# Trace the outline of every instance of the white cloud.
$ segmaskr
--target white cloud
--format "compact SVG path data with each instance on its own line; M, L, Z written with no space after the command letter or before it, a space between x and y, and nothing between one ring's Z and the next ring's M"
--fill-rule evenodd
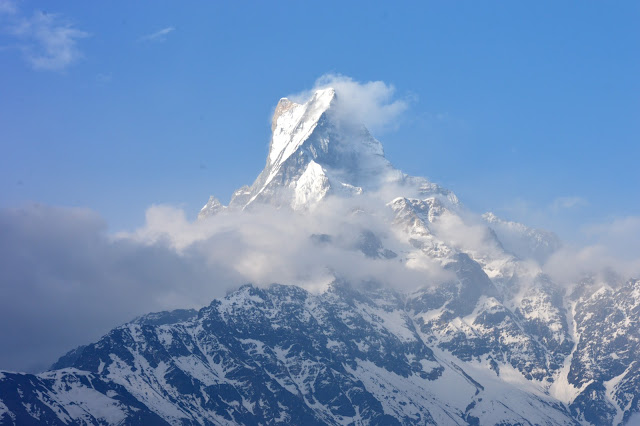
M14 327L0 327L0 340L8 350L0 351L0 369L35 370L46 368L57 357L76 346L93 341L112 328L145 313L170 309L200 307L242 284L268 285L272 283L295 284L312 291L321 291L337 277L354 284L372 281L406 290L441 282L452 277L440 265L426 259L412 268L396 259L368 259L359 249L362 231L372 231L387 249L400 253L413 248L389 233L385 217L374 214L349 213L356 208L352 201L326 200L322 208L309 215L270 208L231 214L219 214L210 220L189 222L181 209L168 206L152 206L147 211L145 226L131 234L106 235L106 225L96 213L89 210L38 206L0 210L0 322ZM331 235L331 244L319 243L310 237L312 233ZM383 207L362 200L361 206L373 212L384 211Z
M571 284L588 276L604 276L613 271L625 278L640 278L640 216L629 216L600 223L583 226L581 230L569 240L565 241L556 240L555 234L550 238L551 245L547 247L543 244L539 246L542 256L534 256L544 269L558 284ZM551 224L555 221L557 226L548 226L562 231L559 220L564 218L566 224L572 217L570 211L589 204L583 197L559 197L547 206L536 208L532 203L517 199L507 210L522 223ZM508 234L506 240L501 233L501 227L492 225L507 248L512 245ZM536 247L526 240L519 242L523 249ZM538 229L542 236L549 232ZM543 240L533 240L539 242Z
M493 239L488 227L472 214L467 214L463 217L446 212L440 216L436 222L431 225L438 236L456 248L468 253L488 253L493 256L499 255L499 247L497 242Z
M575 240L580 237L577 233L575 226L576 218L585 213L585 207L589 205L589 201L581 196L572 195L570 196L558 196L545 204L536 203L523 198L519 198L513 199L493 211L503 219L516 222L521 223L533 228L543 230L552 230L558 234L561 238L569 240Z
M529 259L541 264L545 263L548 258L562 246L562 243L555 233L540 229L532 229L523 224L516 222L506 221L496 217L490 218L494 214L489 214L488 218L490 227L494 232L505 250L514 254L521 259Z
M553 199L549 204L545 205L536 204L522 198L518 198L510 202L501 209L513 216L520 222L533 223L546 222L550 217L565 214L568 210L578 209L589 204L588 200L579 196L560 196Z
M584 228L584 233L589 237L590 241L585 247L565 247L552 256L545 266L545 270L559 282L572 282L586 275L599 275L612 271L625 278L631 277L640 278L640 216L631 216L604 223L590 225Z
M18 209L0 209L0 302L0 322L16 324L12 327L0 328L0 340L12 351L0 351L0 367L6 369L40 369L71 348L94 340L114 326L147 312L201 306L244 283L268 285L274 282L299 285L311 291L321 291L336 277L354 284L373 281L404 291L427 285L436 285L453 277L427 255L421 257L402 235L396 235L388 226L392 214L379 196L365 196L352 199L327 198L311 215L266 207L250 211L219 214L206 221L188 221L183 210L169 206L152 206L147 211L145 225L134 232L108 236L103 219L90 210L35 206ZM640 249L621 242L623 236L631 244L640 239L640 217L630 217L588 228L597 241L586 248L563 248L551 256L543 268L560 284L569 284L586 275L614 270L624 276L640 271ZM453 246L471 253L500 254L499 247L480 220L444 214L432 227L434 232ZM401 262L397 259L371 259L363 255L358 246L363 231L370 231L378 237L383 247L399 254L411 253L412 262ZM313 234L328 234L332 241L327 245L309 237ZM618 247L633 248L624 255L616 251Z
M301 103L306 101L315 90L331 87L336 90L337 100L336 107L334 111L342 120L358 124L363 124L372 131L380 131L389 127L393 127L400 115L407 110L410 102L406 99L394 99L395 89L393 85L389 85L381 81L372 81L364 83L356 81L349 77L338 74L325 74L316 81L312 90L292 95L288 97L295 102Z
M623 259L636 259L640 262L640 216L626 216L628 217L618 218L605 223L596 224L585 226L583 232L592 240L599 244L606 246L615 257Z
M80 59L82 55L77 45L78 41L89 36L87 32L81 31L65 20L61 15L36 11L31 18L22 17L11 3L6 2L0 5L0 10L5 12L10 11L10 16L6 31L15 38L17 44L16 48L20 50L29 64L35 69L58 71L63 70Z
M613 237L617 239L622 238L632 239L640 244L640 220L640 216L628 216L621 218L617 218L605 223L589 225L585 227L585 233L592 236L609 237Z
M557 212L561 210L571 209L588 205L588 202L583 197L575 196L568 196L564 197L558 197L552 202L548 208L553 212Z
M36 370L45 368L59 356L76 346L93 341L112 328L141 314L159 310L200 306L208 300L224 295L232 279L223 275L223 270L213 271L196 250L181 256L172 248L160 242L151 245L125 239L111 240L106 234L106 225L96 213L86 209L71 209L37 205L16 209L0 209L0 323L12 325L0 328L0 340L5 350L0 350L0 369L21 370Z
M373 198L356 200L328 199L310 215L263 206L254 210L225 214L219 214L209 220L192 222L187 221L184 211L168 206L154 206L148 209L145 226L132 234L119 234L119 238L129 239L148 244L164 241L181 253L200 252L216 270L225 269L226 275L236 277L235 285L249 282L259 285L267 285L272 283L295 284L313 291L338 276L355 284L373 280L390 285L413 289L442 280L445 274L438 264L423 263L420 270L412 270L398 261L383 261L366 258L356 247L363 231L371 231L380 238L385 247L397 251L412 249L410 245L388 234L387 217L371 214L350 214L357 207L369 206L368 211L388 211L381 200L377 206ZM310 238L312 234L324 234L332 236L332 245L318 245Z
M143 36L138 40L143 41L162 42L166 40L168 34L169 34L175 30L174 26L170 26L149 34Z

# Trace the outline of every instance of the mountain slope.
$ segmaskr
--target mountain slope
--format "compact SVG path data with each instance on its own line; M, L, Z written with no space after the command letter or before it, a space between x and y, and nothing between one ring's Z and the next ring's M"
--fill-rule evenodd
M79 357L64 369L37 376L38 381L52 380L49 388L62 388L63 379L89 377L111 385L105 388L105 398L119 399L111 389L126 389L140 407L146 407L171 424L277 423L275 419L297 424L383 424L466 423L475 417L511 424L526 419L539 423L574 424L567 410L542 392L527 392L518 384L506 385L476 365L466 366L463 361L440 350L435 354L424 342L416 317L405 307L415 304L388 290L358 291L338 283L324 294L313 295L297 287L276 285L265 290L246 286L201 310L197 318L184 322L160 325L133 323L115 329L99 341L84 348ZM95 418L99 415L89 405L84 411ZM6 386L10 378L5 376L0 383ZM24 379L34 381L33 376L23 375ZM71 411L67 404L59 410Z
M610 424L637 409L637 368L634 362L620 373L604 364L592 373L575 374L579 368L590 368L581 349L574 352L568 382L584 389L569 407L549 394L547 387L558 371L540 364L540 356L554 352L518 328L527 322L492 298L465 294L464 282L457 283L461 292L450 291L447 296L423 290L408 296L379 288L358 290L337 282L324 294L314 295L294 286L275 285L267 289L246 286L202 309L194 319L172 323L137 321L113 330L99 341L84 348L76 359L54 371L37 375L4 373L0 380L3 424L20 424L36 415L62 425L65 421L114 424L123 419L133 425L147 420L158 425L157 415L172 424L274 424L276 419L289 424L466 424L478 421L482 424L576 424L571 416L597 424ZM640 293L640 282L630 282L618 291L627 308L639 309L640 302L627 296ZM586 328L599 326L598 320L584 322ZM609 402L612 397L626 410L619 410ZM588 400L594 389L603 399ZM448 313L449 319L434 315L434 311ZM594 313L594 307L587 303L584 311ZM600 410L595 404L600 401L609 411ZM601 301L602 291L589 297ZM579 340L578 349L590 342Z

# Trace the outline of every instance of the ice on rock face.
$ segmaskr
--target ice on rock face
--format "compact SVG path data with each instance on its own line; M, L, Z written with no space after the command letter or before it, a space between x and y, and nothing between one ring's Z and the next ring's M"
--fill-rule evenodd
M293 205L294 209L299 209L316 203L325 196L330 187L329 181L322 168L322 167L313 161L311 161L295 185L294 197Z
M272 122L272 132L273 132L268 159L269 165L273 166L278 163L281 164L293 153L315 128L322 115L328 110L336 95L335 89L327 89L316 91L310 100L306 103L301 105L292 102L285 98L281 99L275 111Z

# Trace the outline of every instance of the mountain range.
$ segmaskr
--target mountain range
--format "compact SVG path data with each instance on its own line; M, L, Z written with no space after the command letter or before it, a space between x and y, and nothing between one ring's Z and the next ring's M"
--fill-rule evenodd
M330 87L313 91L304 103L281 98L272 119L272 137L265 167L253 184L236 190L227 206L212 196L197 217L204 223L226 217L278 211L296 218L307 218L308 258L318 258L326 272L317 287L288 282L262 286L247 284L198 310L181 310L148 314L115 328L96 342L81 346L62 356L48 371L38 374L0 372L0 424L209 425L261 424L412 425L421 424L580 425L617 425L633 422L640 408L640 281L611 274L583 277L572 282L556 282L540 266L563 246L555 234L502 219L493 214L472 215L452 192L426 179L403 174L385 158L383 147L364 126L344 114L339 94ZM327 250L339 250L341 259L326 256ZM324 227L328 220L341 226Z

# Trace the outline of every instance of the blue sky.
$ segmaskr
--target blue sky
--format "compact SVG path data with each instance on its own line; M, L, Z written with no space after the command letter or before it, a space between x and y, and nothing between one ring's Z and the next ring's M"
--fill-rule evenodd
M392 6L373 2L216 2L116 1L112 2L0 0L0 294L0 322L19 324L0 330L0 338L10 350L0 351L0 368L40 370L66 350L96 339L114 326L149 311L198 306L263 272L265 282L294 282L291 273L307 272L306 252L291 242L297 229L286 221L289 237L273 236L260 221L239 226L264 253L283 257L264 265L245 241L221 232L181 250L148 239L163 232L191 238L202 223L189 223L212 193L226 203L235 189L252 182L264 166L270 137L270 116L280 97L311 89L323 74L341 74L361 83L381 81L396 88L389 105L409 105L388 127L374 131L392 164L410 174L427 177L453 191L474 212L492 211L505 218L549 229L580 247L559 254L556 269L577 274L610 266L623 274L637 276L640 269L640 175L638 171L640 119L640 4L636 2L418 2ZM121 230L135 230L121 238L109 238Z
M3 208L31 203L87 207L100 213L112 232L142 225L145 209L156 202L182 206L192 218L212 193L226 203L234 189L252 182L264 165L268 147L270 113L280 97L307 89L324 73L340 73L362 82L379 80L395 85L397 98L407 100L411 106L392 127L378 133L390 161L409 174L425 176L453 190L468 207L478 212L491 210L504 217L553 230L565 237L579 239L585 227L640 215L638 159L640 155L640 5L635 2L420 2L395 5L367 2L252 2L195 2L187 5L166 1L93 3L82 1L52 2L0 0L0 204Z

